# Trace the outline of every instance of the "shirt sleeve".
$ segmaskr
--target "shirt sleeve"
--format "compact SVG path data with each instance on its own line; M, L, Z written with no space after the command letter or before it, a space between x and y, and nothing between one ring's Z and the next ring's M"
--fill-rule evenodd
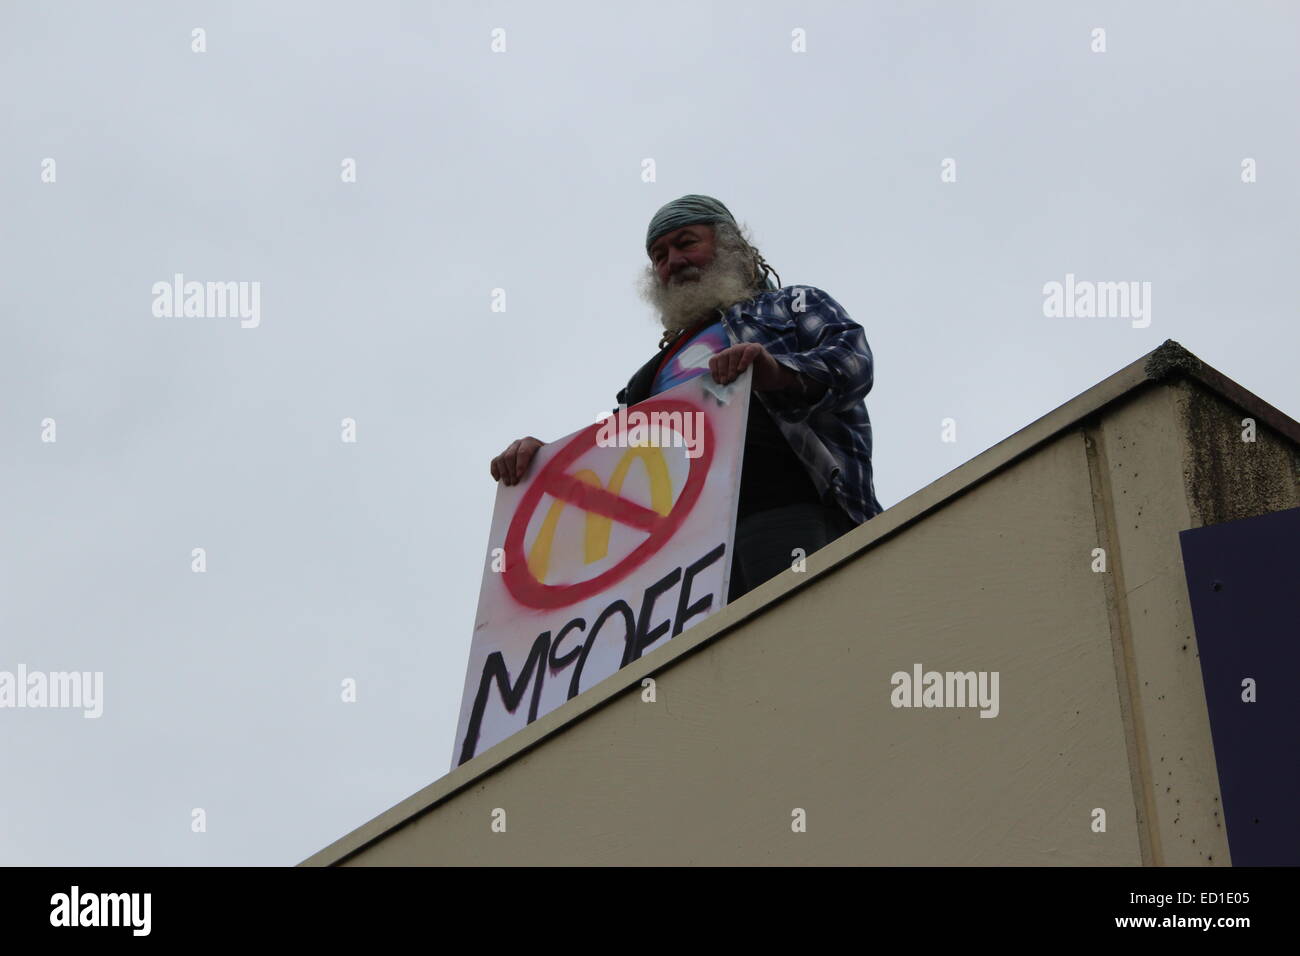
M873 386L873 358L862 326L852 320L844 309L828 294L812 287L802 287L805 291L803 312L791 312L797 327L796 351L773 355L776 361L791 370L825 387L824 393L812 401L802 398L798 390L763 392L770 410L788 422L798 423L817 413L843 411L862 401Z

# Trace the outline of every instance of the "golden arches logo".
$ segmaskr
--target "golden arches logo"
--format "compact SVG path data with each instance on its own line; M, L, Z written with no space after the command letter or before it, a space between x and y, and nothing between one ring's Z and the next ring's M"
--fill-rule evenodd
M610 478L607 490L613 494L619 494L633 463L638 460L643 461L650 487L652 509L664 518L672 511L673 500L672 481L662 449L652 446L629 447L619 460ZM550 505L527 557L528 568L538 582L544 582L549 569L552 549L558 524L567 502L557 499ZM585 520L584 563L590 564L607 556L613 519L587 511ZM601 478L589 468L574 473L574 479L597 488L602 488Z

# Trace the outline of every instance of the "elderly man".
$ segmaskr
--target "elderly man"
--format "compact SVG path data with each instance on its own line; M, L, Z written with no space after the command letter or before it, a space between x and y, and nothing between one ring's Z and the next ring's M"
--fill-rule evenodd
M781 287L766 274L774 271L751 244L725 205L711 197L691 194L664 205L652 218L645 241L649 260L641 285L642 296L656 308L665 331L656 353L616 396L619 404L633 405L706 371L724 385L753 367L752 392L741 477L729 602L793 565L796 549L809 555L882 510L875 496L871 458L872 433L864 398L873 385L873 358L862 329L829 294L810 286ZM514 442L489 464L492 477L509 485L521 481L542 441L527 436Z

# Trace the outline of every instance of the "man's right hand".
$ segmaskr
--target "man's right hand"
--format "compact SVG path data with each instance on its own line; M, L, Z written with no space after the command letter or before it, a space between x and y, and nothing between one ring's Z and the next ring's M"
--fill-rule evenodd
M514 441L504 452L491 460L490 471L494 480L502 481L508 486L518 483L525 475L536 453L545 443L533 437L529 436Z

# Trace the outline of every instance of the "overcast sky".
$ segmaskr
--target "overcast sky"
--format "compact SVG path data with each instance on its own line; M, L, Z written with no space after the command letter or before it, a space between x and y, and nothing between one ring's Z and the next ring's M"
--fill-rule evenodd
M0 669L103 671L103 712L0 708L0 862L11 864L294 864L447 772L495 492L487 461L521 434L552 440L589 423L656 347L660 331L635 289L649 216L684 192L716 195L745 223L784 283L821 287L864 326L877 363L871 396L877 493L886 509L1171 337L1291 416L1300 416L1297 313L1300 12L1288 3L443 3L378 1L366 3L4 3L0 8L0 254L6 267L0 289ZM1151 283L1150 320L1045 317L1043 285L1066 278ZM186 279L260 282L260 319L155 316L154 282ZM341 419L356 419L356 443L340 441ZM957 419L957 442L939 440L945 417ZM357 702L340 701L343 679L357 681ZM506 289L507 312L490 311L494 288ZM190 570L195 547L206 549L207 573ZM1258 182L1242 183L1244 159L1254 159ZM207 832L192 832L193 809L205 810Z

